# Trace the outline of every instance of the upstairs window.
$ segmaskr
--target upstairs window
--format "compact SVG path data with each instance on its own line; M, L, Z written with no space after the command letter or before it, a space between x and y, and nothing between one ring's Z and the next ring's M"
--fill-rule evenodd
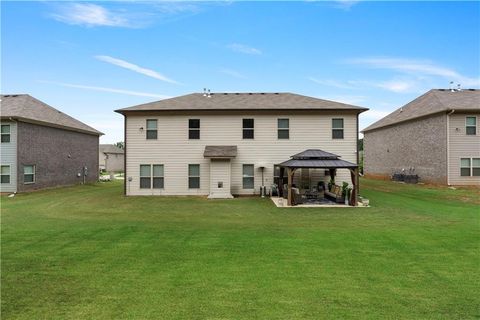
M243 139L254 139L254 119L243 119Z
M1 143L9 143L10 141L10 125L1 125Z
M188 169L188 179L189 189L199 189L200 187L200 165L198 164L189 164Z
M189 119L189 139L200 139L200 119Z
M254 189L254 165L252 164L244 164L243 167L243 189Z
M24 184L31 184L35 183L35 166L33 165L27 165L25 166L24 167Z
M278 119L278 125L277 123L278 129L278 139L289 139L289 119Z
M343 139L344 137L344 119L340 118L336 119L332 119L332 139Z
M476 135L476 117L466 117L466 134L469 135ZM3 143L3 140L2 141Z
M158 134L157 127L157 120L155 119L147 119L146 122L146 139L157 139Z
M0 168L0 182L3 184L9 184L10 182L10 166L8 165L1 165Z

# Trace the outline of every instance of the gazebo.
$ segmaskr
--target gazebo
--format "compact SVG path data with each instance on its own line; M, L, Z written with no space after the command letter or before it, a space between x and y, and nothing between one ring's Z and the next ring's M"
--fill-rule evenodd
M317 149L309 149L294 155L288 160L277 165L280 169L280 181L283 181L283 177L286 169L288 178L287 189L288 194L287 197L287 202L290 207L292 204L292 188L293 178L296 170L301 168L324 169L328 169L332 179L335 180L336 170L339 169L347 169L350 171L353 188L352 189L352 195L350 199L349 204L356 207L358 203L358 175L359 177L358 165L354 163L340 159L340 156ZM282 183L279 184L279 189L282 194L284 192Z

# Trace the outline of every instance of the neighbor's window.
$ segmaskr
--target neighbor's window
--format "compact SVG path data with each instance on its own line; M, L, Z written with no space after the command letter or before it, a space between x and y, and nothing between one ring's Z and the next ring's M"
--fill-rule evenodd
M200 188L200 165L198 164L189 164L188 167L188 180L189 188L192 189L196 189Z
M472 161L472 175L475 176L480 176L480 158L473 158Z
M471 159L469 158L461 158L460 173L461 176L471 176Z
M9 143L10 141L10 125L1 125L1 143Z
M200 139L200 119L189 119L189 139Z
M476 117L466 117L466 134L469 135L476 135ZM2 141L3 143L3 140Z
M289 139L289 119L278 119L278 139Z
M9 184L10 182L10 166L8 165L1 165L0 170L0 182L3 184Z
M24 167L24 184L30 184L35 183L35 166L33 165L27 165L25 166Z
M158 134L157 133L157 120L155 119L147 119L146 122L146 139L157 139Z
M164 166L162 165L153 165L153 188L156 189L163 189L164 187Z
M151 187L151 165L140 165L140 188L143 189L150 189Z
M344 119L340 118L338 119L332 119L332 139L343 139L344 137Z
M254 165L252 164L244 164L243 167L243 189L254 189Z
M254 119L243 119L243 139L254 139Z

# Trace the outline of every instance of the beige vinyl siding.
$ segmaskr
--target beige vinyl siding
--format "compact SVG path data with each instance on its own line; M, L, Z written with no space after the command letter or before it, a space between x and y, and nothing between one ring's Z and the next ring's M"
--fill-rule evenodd
M460 158L480 158L480 131L479 129L480 113L473 114L459 113L454 113L449 116L449 183L452 185L480 185L480 176L460 176ZM477 135L466 135L466 116L477 116Z
M17 123L12 121L1 121L1 125L10 125L10 142L6 143L1 143L0 148L0 159L1 165L6 165L10 166L10 183L6 184L0 184L0 192L17 192Z
M328 114L313 112L308 114L294 115L287 112L267 114L250 112L243 114L215 114L185 115L175 114L136 116L128 116L126 124L127 143L127 195L138 195L162 194L169 195L208 195L210 190L210 160L202 157L206 145L236 145L238 149L237 157L231 160L231 188L232 194L248 195L254 193L258 194L261 183L261 173L260 166L265 166L264 176L266 186L273 184L273 168L275 164L285 161L292 155L310 148L320 149L340 155L342 159L356 163L356 140L357 136L356 115L352 113L342 112ZM163 163L165 167L165 190L147 190L139 188L139 166L144 163ZM242 189L242 164L255 164L255 189ZM188 189L188 164L200 164L201 183L199 189ZM158 140L145 140L145 132L139 129L145 126L146 119L158 119ZM188 119L194 117L201 120L201 132L199 140L188 140ZM255 139L242 139L242 122L244 118L255 118ZM290 138L282 140L277 138L277 118L289 118ZM332 118L344 118L344 139L332 139ZM349 170L339 170L337 182L346 181L351 184ZM128 183L128 177L133 179Z

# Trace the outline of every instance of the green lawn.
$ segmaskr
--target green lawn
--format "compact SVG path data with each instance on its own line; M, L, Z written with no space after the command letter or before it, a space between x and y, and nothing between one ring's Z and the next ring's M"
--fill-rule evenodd
M67 188L19 195L14 198L2 197L1 246L1 319L94 319L117 318L140 319L277 319L326 318L405 319L467 319L480 317L480 233L479 190L456 190L405 185L363 179L361 194L371 200L371 208L275 208L268 199L248 198L215 201L189 197L122 197L122 185L117 182Z

